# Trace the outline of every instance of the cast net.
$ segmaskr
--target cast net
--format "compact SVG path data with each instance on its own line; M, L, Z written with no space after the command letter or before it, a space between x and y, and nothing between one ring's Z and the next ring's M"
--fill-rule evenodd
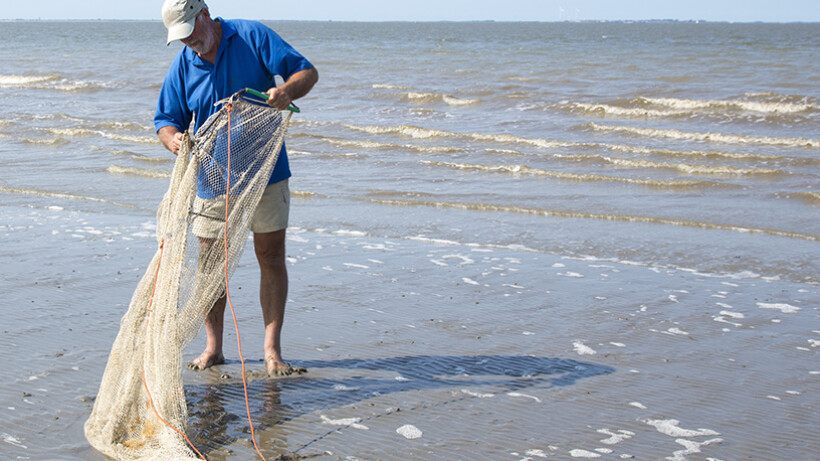
M85 434L91 445L108 456L121 460L151 459L172 460L198 459L185 435L188 417L184 391L182 351L198 333L214 302L224 294L226 282L235 269L249 236L250 221L267 184L283 143L291 112L281 112L265 104L248 98L240 91L227 100L225 105L205 122L192 140L186 133L176 161L169 187L157 210L157 250L134 293L113 345L91 415L85 425Z

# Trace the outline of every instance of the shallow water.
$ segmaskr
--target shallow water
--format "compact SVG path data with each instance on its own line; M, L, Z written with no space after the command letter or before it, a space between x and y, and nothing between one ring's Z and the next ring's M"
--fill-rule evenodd
M322 459L521 459L596 457L607 459L813 459L820 446L811 429L818 426L819 252L820 95L818 91L820 28L815 24L375 24L286 22L270 24L318 66L322 78L288 132L294 198L288 244L291 285L284 346L287 359L311 369L304 377L250 382L251 411L265 456L289 454ZM156 247L153 221L172 163L154 137L151 121L159 84L178 46L164 47L160 22L11 23L1 23L0 90L6 109L0 117L0 259L3 263L1 345L9 361L0 376L0 454L9 459L101 459L81 434L121 317ZM234 333L226 333L228 363L209 372L185 374L194 441L210 459L251 459ZM261 337L255 262L246 254L231 286L250 368L260 371ZM197 339L185 355L196 356L203 342Z

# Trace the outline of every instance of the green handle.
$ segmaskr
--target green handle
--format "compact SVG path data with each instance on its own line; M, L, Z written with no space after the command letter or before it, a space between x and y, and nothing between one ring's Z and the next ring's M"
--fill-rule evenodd
M268 95L257 90L250 88L245 88L245 92L249 93L262 99L266 101L269 97ZM297 113L301 112L299 108L292 103L287 109L293 112Z

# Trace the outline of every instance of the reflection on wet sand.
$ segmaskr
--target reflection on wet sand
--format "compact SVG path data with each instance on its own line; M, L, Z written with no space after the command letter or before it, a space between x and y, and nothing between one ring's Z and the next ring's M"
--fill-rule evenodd
M404 392L452 388L452 398L443 401L434 399L418 408L395 408L345 425L359 424L366 429L367 422L400 411L429 410L456 402L486 396L486 392L527 397L519 392L529 388L544 388L573 385L576 381L614 372L614 368L569 359L523 356L428 356L424 355L369 359L311 360L294 363L312 370L307 375L271 380L258 371L248 371L248 389L251 412L260 447L265 455L285 459L311 457L318 454L309 451L314 443L339 430L320 426L308 434L303 433L299 439L310 438L308 442L297 447L288 443L288 435L295 429L285 427L286 423L311 413L353 405L375 397ZM210 460L222 460L233 453L230 448L234 443L250 444L241 377L224 371L236 364L229 362L225 367L202 374L208 382L186 385L187 397L195 443ZM482 393L466 391L465 387L480 389Z

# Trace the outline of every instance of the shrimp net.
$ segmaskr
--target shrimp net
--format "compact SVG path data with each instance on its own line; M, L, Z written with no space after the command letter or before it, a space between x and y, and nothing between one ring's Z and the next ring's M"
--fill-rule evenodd
M85 424L85 435L92 446L104 454L119 460L198 460L185 438L188 417L183 384L183 350L198 334L214 302L224 294L225 282L235 270L249 236L250 221L267 184L283 143L292 112L281 112L240 92L221 102L228 102L204 123L192 140L186 131L174 168L169 187L158 207L156 236L158 248L134 293L113 345L91 415Z

